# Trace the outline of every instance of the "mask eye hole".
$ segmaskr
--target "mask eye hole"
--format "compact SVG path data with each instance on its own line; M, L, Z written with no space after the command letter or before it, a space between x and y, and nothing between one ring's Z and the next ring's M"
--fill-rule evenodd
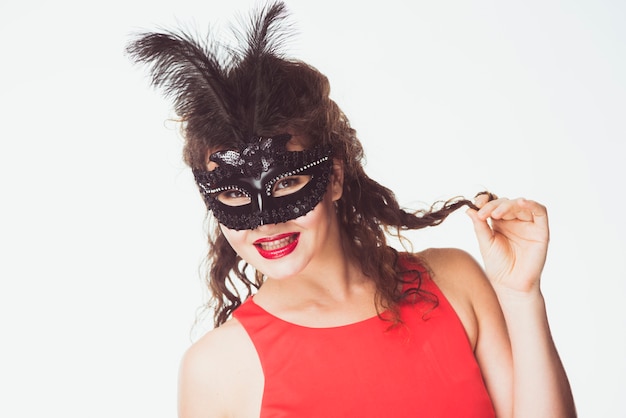
M232 188L218 193L214 196L217 200L226 205L234 207L247 205L247 204L251 203L251 199L249 195L244 191L237 188Z
M311 179L311 175L295 175L281 178L275 182L272 188L272 197L280 197L292 194L298 191L304 187Z

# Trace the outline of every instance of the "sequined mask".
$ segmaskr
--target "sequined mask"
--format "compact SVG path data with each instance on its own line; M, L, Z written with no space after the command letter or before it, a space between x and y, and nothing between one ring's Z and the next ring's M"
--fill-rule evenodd
M271 138L267 137L257 137L238 151L231 150L216 152L208 158L218 165L213 171L193 170L194 176L208 209L212 211L217 220L227 228L237 230L254 229L260 225L282 223L302 216L314 209L323 198L327 188L332 167L330 147L318 145L309 150L297 151L287 151L285 147L291 136L287 134Z

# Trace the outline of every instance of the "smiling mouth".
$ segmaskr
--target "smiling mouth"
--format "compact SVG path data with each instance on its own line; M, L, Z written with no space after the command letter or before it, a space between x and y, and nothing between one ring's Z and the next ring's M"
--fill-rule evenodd
M253 243L255 247L262 257L269 259L275 259L283 257L294 251L298 243L299 233L288 233L272 237L259 239Z

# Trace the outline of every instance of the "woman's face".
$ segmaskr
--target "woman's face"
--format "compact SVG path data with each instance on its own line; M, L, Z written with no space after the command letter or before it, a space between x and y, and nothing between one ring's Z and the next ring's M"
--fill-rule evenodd
M232 247L240 257L267 276L276 279L288 278L302 272L316 260L326 260L341 253L340 230L333 203L342 196L343 174L341 163L335 161L326 193L321 201L315 208L304 215L283 223L261 225L254 229L234 230L220 224L221 231ZM307 179L297 178L286 180L276 185L276 194L289 193L291 189L299 189ZM303 148L297 137L294 137L287 145L288 151L298 151ZM237 199L235 195L224 198Z

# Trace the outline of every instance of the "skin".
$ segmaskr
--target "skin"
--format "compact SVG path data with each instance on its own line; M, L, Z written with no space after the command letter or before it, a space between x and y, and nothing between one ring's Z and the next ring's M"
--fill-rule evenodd
M524 199L498 199L488 203L482 195L475 201L480 211L466 211L474 225L484 263L484 270L465 252L455 249L429 249L419 254L429 266L434 280L458 314L473 348L498 417L571 417L576 415L568 381L551 337L539 284L549 238L546 208L538 203ZM340 326L376 316L374 300L375 287L362 274L356 262L346 257L333 204L340 197L343 178L342 165L336 161L326 196L316 208L304 216L278 225L264 225L254 230L234 231L222 227L223 232L235 250L246 260L269 277L255 297L255 302L274 315L290 322L312 327ZM208 333L190 347L181 363L179 385L179 418L222 417L238 418L259 416L264 383L262 370L254 347L240 323L232 318L220 327ZM269 260L262 258L252 244L256 239L299 231L300 239L295 251L283 259Z

